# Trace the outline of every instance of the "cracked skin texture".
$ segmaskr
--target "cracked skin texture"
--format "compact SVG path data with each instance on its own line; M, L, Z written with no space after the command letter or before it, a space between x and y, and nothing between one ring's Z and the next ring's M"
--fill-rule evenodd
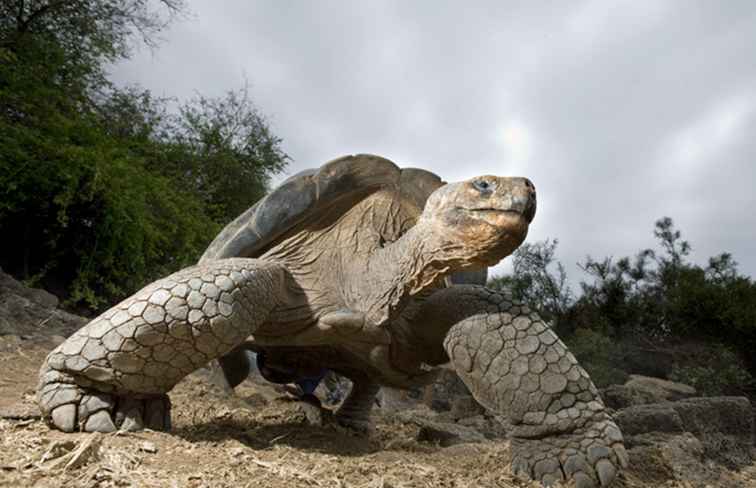
M213 265L190 267L151 284L87 324L50 353L40 375L39 403L43 414L62 430L69 432L80 426L86 431L113 431L116 423L127 421L134 428L147 426L161 430L169 428L169 405L165 394L182 378L211 360L230 351L261 323L277 302L277 291L281 289L285 271L279 265L251 259L239 258L224 260ZM118 399L136 400L146 406L146 415L132 404Z
M38 399L41 411L51 425L65 432L170 429L170 403L166 394L184 375L217 359L232 387L242 381L249 369L245 350L266 351L266 363L298 376L327 367L350 378L355 385L335 416L341 423L359 430L369 430L369 413L379 386L410 387L432 381L435 372L427 368L450 362L481 404L511 423L514 473L548 484L570 478L580 487L608 486L627 461L619 429L609 417L590 379L561 341L537 315L504 294L478 286L452 284L451 274L495 264L522 243L535 211L535 191L526 179L484 176L448 185L423 170L401 169L380 157L361 155L342 158L292 178L229 225L210 246L199 264L154 282L90 322L50 353L40 372Z
M595 387L587 374L553 331L534 313L508 296L482 287L462 286L440 292L433 297L432 315L441 315L454 322L444 341L444 346L456 370L475 398L488 409L505 414L510 425L513 453L512 469L515 473L542 481L546 485L566 479L574 479L577 487L594 487L596 478L603 485L608 485L616 476L618 466L626 467L628 460L620 430L607 413Z

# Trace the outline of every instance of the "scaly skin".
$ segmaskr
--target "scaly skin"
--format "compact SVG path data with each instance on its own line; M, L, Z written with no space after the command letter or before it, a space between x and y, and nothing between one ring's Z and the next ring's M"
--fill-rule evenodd
M167 430L170 426L170 405L165 394L182 378L211 360L225 354L244 341L268 316L279 300L285 275L283 268L275 264L253 259L234 258L190 267L151 284L90 322L49 354L41 370L38 400L44 418L62 431L113 431L116 427L138 429L144 426Z
M427 305L435 307L432 317L445 317L454 321L444 341L445 348L456 370L478 402L494 412L504 416L512 427L513 473L541 481L546 487L563 478L574 479L578 488L589 488L609 485L616 476L619 467L628 465L621 432L608 414L589 376L550 328L534 313L525 306L514 303L510 296L478 286L456 286L433 295Z

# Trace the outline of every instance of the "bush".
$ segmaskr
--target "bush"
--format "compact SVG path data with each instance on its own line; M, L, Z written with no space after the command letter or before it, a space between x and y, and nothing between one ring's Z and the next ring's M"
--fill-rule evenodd
M106 78L107 63L127 57L132 36L137 33L149 44L166 24L157 9L162 6L169 19L183 11L183 0L148 2L138 0L108 1L83 0L74 2L0 2L0 20L0 236L0 267L30 283L39 283L67 299L66 303L95 311L123 298L152 280L195 262L217 231L265 193L270 176L283 168L288 160L276 138L249 99L246 88L215 98L201 97L179 106L178 115L169 114L167 100L153 99L148 91L114 89Z
M600 388L615 384L622 384L628 379L628 373L620 368L623 362L623 351L621 346L607 337L595 331L587 329L577 329L574 335L567 337L565 341L582 366L589 374L595 385Z
M729 395L752 395L756 390L756 384L753 377L748 371L738 355L721 344L712 346L697 352L696 356L675 364L669 376L671 380L683 383L695 387L699 394L706 396Z
M748 389L756 367L756 285L751 278L740 274L731 255L724 253L711 257L705 267L686 261L692 247L674 227L672 219L665 217L655 222L654 231L661 251L643 249L633 257L594 259L588 256L581 266L591 279L581 282L581 294L573 300L567 285L563 266L554 258L556 240L522 246L514 255L516 275L491 279L490 287L511 287L514 295L551 320L555 328L573 348L587 370L594 372L594 381L599 384L618 380L620 371L668 377L673 373L685 381L698 383L704 392L743 391ZM701 344L722 344L714 353L707 346L702 355L683 360L686 346L693 342Z
M149 172L146 159L135 156L118 140L106 135L86 118L57 118L48 124L29 127L0 123L0 201L0 233L16 237L0 243L3 267L32 281L51 279L70 292L70 302L96 309L125 296L162 274L194 262L203 248L213 237L219 226L208 217L201 204L167 178Z

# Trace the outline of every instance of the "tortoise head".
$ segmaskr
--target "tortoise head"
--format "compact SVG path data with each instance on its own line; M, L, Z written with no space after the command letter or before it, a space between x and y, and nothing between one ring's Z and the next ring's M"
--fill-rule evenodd
M528 179L517 177L501 177L486 175L440 187L429 196L419 221L429 226L442 237L444 252L458 254L472 265L493 265L514 251L526 237L529 224L534 218L536 207L536 195L534 186Z

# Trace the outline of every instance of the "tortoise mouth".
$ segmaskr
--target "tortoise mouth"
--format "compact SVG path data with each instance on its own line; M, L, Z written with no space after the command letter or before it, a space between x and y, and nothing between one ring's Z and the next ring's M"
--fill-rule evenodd
M472 208L456 207L456 210L479 217L484 219L488 216L493 216L505 214L525 218L528 222L532 222L532 217L528 217L527 213L513 208L506 209L491 207L480 207Z

